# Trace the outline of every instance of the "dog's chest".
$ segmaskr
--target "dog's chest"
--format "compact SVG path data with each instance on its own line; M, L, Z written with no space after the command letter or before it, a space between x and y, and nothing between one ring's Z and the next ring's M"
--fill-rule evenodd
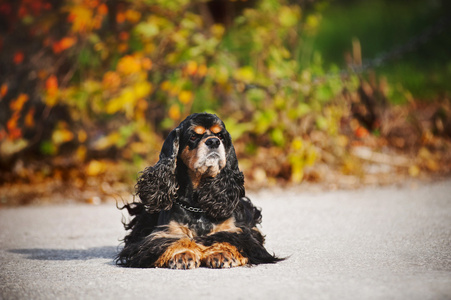
M207 219L203 215L198 218L193 218L189 221L188 226L191 231L193 231L196 236L201 236L209 234L213 229L214 225Z

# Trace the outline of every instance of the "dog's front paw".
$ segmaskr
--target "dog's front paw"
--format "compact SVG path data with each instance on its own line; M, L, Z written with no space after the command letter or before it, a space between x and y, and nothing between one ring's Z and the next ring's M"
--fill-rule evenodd
M200 263L199 259L196 256L193 252L188 251L177 254L175 254L168 262L168 267L172 269L193 269L199 267Z
M214 268L229 268L243 265L247 262L242 261L238 259L232 254L228 252L217 252L210 255L204 259L204 263L207 267Z

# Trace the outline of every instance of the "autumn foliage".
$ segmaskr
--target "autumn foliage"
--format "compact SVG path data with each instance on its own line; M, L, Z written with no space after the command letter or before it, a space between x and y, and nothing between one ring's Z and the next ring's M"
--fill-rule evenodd
M361 82L356 75L332 76L323 68L319 53L312 55L304 45L304 38L314 34L321 18L314 10L308 13L292 1L223 1L228 9L228 19L218 19L211 5L207 1L165 0L110 1L96 0L22 0L2 2L0 6L0 18L4 20L0 37L1 64L0 83L0 167L9 172L21 164L40 162L35 170L45 177L53 174L52 168L76 168L85 174L72 173L66 176L95 176L107 172L105 161L126 163L128 171L119 175L128 176L154 162L167 132L190 113L204 111L217 113L225 122L235 142L242 166L250 180L262 183L282 181L300 182L306 179L316 180L321 175L310 168L320 162L354 170L347 159L353 140L364 139L378 128L366 128L352 121L351 103ZM20 177L32 181L29 171L2 180Z

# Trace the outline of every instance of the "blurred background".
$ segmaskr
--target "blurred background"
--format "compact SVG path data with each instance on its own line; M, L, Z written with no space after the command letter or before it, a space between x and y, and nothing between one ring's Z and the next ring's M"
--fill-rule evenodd
M98 203L133 193L133 187L139 171L157 161L161 146L168 132L192 112L211 112L223 119L233 139L248 189L314 183L326 188L350 188L399 182L411 178L433 178L449 174L451 169L451 2L444 0L305 0L301 1L249 0L215 0L209 1L167 0L1 0L0 6L0 206L42 202L79 201Z

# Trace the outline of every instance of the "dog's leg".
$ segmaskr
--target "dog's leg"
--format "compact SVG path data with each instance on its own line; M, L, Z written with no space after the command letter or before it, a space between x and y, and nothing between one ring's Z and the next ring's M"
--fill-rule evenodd
M248 263L248 259L242 256L238 249L230 244L225 242L220 243L216 243L204 250L202 261L202 265L212 268L227 268L245 265Z
M159 258L155 263L155 267L166 267L174 269L193 269L199 267L201 262L202 254L202 248L189 238L183 238L170 245L166 250Z

